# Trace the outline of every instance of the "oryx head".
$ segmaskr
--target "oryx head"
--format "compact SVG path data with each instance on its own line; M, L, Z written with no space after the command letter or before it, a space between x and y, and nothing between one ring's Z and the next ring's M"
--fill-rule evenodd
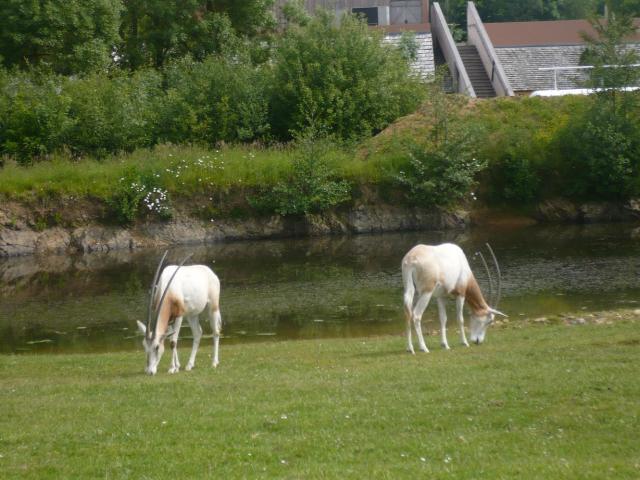
M486 246L492 257L496 272L497 278L497 287L495 297L494 296L493 280L487 263L481 252L476 253L481 259L487 274L489 285L489 307L484 311L479 314L472 313L470 317L470 339L472 343L480 344L484 342L487 328L494 320L496 315L507 317L507 315L497 310L501 297L501 285L502 281L499 263L495 254L491 246L487 242Z
M147 360L145 369L145 373L152 375L156 374L158 365L164 351L164 339L174 333L171 327L165 332L157 332L156 328L162 304L172 282L178 271L191 256L187 256L175 270L166 285L161 295L159 291L160 286L158 282L161 270L168 251L165 251L157 267L151 286L149 293L149 299L147 313L147 320L146 325L139 321L137 321L138 328L144 336L142 343L145 351Z

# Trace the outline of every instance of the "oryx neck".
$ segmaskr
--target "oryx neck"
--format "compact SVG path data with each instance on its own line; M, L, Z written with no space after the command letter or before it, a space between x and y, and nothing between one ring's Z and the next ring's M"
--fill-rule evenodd
M489 307L483 296L477 281L473 275L471 275L468 281L466 290L465 295L465 300L474 313L478 315L485 314Z

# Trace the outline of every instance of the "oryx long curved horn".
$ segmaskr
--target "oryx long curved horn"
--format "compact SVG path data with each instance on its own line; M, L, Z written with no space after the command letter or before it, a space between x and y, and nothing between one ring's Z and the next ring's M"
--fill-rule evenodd
M168 253L168 250L166 250L163 255L158 265L151 285L149 302L147 312L147 334L150 335L151 318L151 314L157 286L158 279L165 259Z
M488 277L489 287L489 299L490 305L493 301L494 294L493 281L492 276L491 276L489 268L484 256L481 252L476 252L479 257L480 257L486 271Z
M171 284L176 275L179 270L184 264L187 261L193 256L190 253L180 264L173 273L168 282L164 290L156 307L154 314L155 321L157 321L157 317L159 313L161 306ZM155 329L156 325L154 323L153 328L153 335L155 335Z
M501 286L502 280L500 267L496 256L492 248L489 243L485 243L494 261L496 267L498 280L497 281L497 295L495 305L493 305L493 308L497 309L498 306L501 299Z

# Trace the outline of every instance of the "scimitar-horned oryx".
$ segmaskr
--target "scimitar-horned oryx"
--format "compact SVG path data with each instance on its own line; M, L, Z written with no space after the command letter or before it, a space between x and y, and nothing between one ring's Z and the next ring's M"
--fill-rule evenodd
M495 315L507 316L496 309L501 298L501 280L500 269L496 256L488 243L487 246L494 262L497 273L497 294L491 306L486 302L476 279L472 272L465 254L459 246L448 243L435 246L417 245L406 254L402 261L402 273L404 288L404 307L406 319L406 328L407 350L414 355L411 328L413 324L421 351L428 352L423 336L421 325L422 316L432 297L437 298L441 330L441 344L445 349L449 349L446 334L446 323L445 296L450 295L455 297L457 318L460 328L462 345L469 346L464 329L463 306L466 301L471 310L470 337L472 342L479 344L484 341L487 327L494 321ZM487 264L482 254L478 252L487 271L491 291L490 295L493 296L493 285Z
M168 252L165 252L157 268L150 290L146 325L137 320L138 328L144 335L143 344L147 358L145 372L151 375L155 375L164 350L164 339L170 337L172 357L169 373L177 373L180 368L177 350L177 343L183 318L187 319L193 334L193 344L186 370L190 371L194 367L196 355L202 335L202 329L199 322L199 315L204 311L209 320L213 331L213 347L212 366L216 368L219 363L218 351L222 320L219 307L220 281L210 268L204 265L183 266L190 257L185 258L180 265L168 265L162 270L163 264Z

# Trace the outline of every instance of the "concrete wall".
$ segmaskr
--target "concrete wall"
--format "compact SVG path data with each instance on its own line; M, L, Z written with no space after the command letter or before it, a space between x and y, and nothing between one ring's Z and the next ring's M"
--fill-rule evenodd
M433 2L431 9L431 15L430 15L433 39L443 53L452 76L454 90L459 93L475 98L476 95L459 53L441 8L438 2Z
M429 0L305 0L305 7L309 13L313 13L318 8L322 8L338 12L349 11L353 8L378 7L387 7L389 19L387 23L392 25L429 23ZM276 0L275 5L276 16L281 23L283 20L281 13L282 6L287 3L287 0Z
M482 21L473 2L468 2L467 17L468 44L473 45L477 48L479 54L485 70L497 95L500 96L513 96L514 92L506 75L500 60L486 31Z

